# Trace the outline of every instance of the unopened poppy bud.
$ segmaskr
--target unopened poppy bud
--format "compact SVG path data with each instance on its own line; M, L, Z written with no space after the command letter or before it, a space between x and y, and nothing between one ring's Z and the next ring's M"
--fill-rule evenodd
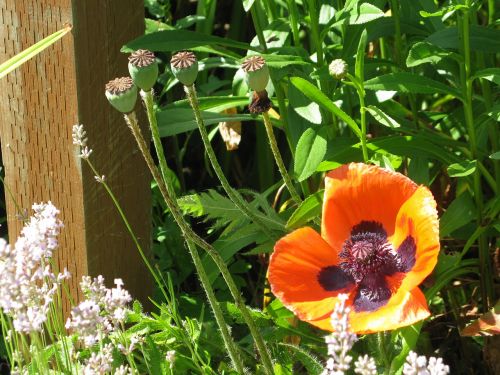
M197 77L198 71L198 63L195 54L189 51L184 51L176 53L171 59L171 69L174 75L183 85L187 86L191 86L195 81Z
M329 68L329 74L333 77L340 80L344 78L346 75L348 70L348 66L346 62L342 59L335 59L330 63Z
M119 111L123 113L129 113L133 111L137 98L137 88L134 84L132 78L128 77L120 77L122 78L117 78L108 82L105 87L105 94L108 100L113 107Z
M158 75L158 65L154 53L148 50L140 49L131 54L129 57L129 62L128 66L129 72L136 86L145 91L150 91L157 79Z
M269 81L269 70L263 57L256 55L247 58L242 64L242 68L246 75L246 79L248 87L253 90L257 92L261 92L265 90L267 85Z

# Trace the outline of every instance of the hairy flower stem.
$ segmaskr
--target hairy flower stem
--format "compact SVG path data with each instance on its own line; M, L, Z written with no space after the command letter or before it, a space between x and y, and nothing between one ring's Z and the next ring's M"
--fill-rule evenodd
M231 200L245 216L259 226L259 227L270 239L274 239L275 235L271 232L265 222L258 216L248 208L248 204L235 189L232 188L227 179L219 163L212 147L210 141L205 125L200 112L196 92L194 85L189 86L184 86L186 94L194 113L196 122L198 126L204 145L212 166L223 188Z
M470 150L473 157L481 164L481 156L478 150L476 132L474 124L472 105L472 89L470 39L469 8L471 5L471 1L467 0L466 3L467 8L462 9L462 16L458 16L458 21L461 43L461 51L464 58L464 64L460 66L462 91L465 121L469 139ZM492 275L490 254L486 236L484 234L479 236L478 242L479 246L479 254L481 291L483 302L483 311L487 311L490 305L494 300L493 278ZM481 183L480 170L476 169L473 176L473 188L477 214L477 224L479 228L483 223L483 195Z
M186 236L186 243L196 269L197 273L210 305L221 333L225 346L228 352L234 367L239 373L243 372L244 367L236 345L230 334L228 327L224 318L222 310L217 300L213 289L196 247L193 242ZM141 90L141 96L146 107L149 122L153 137L154 144L159 161L161 173L163 178L162 180L171 194L174 191L167 174L168 168L164 154L159 133L158 127L153 105L153 95L151 91L146 92ZM134 133L140 130L138 125L128 125L132 128L137 128L131 131ZM137 120L129 114L128 119L130 123L134 122L137 124Z
M273 369L271 359L263 339L241 296L240 292L225 262L217 251L209 244L195 233L186 221L183 216L180 208L176 202L174 193L162 179L160 172L156 166L152 157L149 152L149 147L143 137L140 129L138 125L136 116L132 113L124 116L130 128L141 152L164 199L178 226L187 240L195 244L207 252L216 264L222 275L228 287L237 307L240 311L245 322L248 326L256 345L262 360L266 373L273 374Z
M265 127L268 137L270 146L277 165L286 186L290 193L293 200L299 205L302 201L299 195L294 186L285 166L280 153L274 134L273 127L267 111L262 114L263 118Z

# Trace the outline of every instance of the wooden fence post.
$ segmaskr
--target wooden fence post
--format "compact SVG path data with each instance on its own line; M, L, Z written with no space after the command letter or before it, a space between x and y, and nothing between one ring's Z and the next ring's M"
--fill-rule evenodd
M4 61L46 36L60 29L67 23L73 24L73 31L61 40L0 81L0 136L6 184L21 208L31 213L31 203L51 200L60 210L65 227L59 237L60 246L55 255L60 268L66 267L73 275L69 282L72 296L77 300L81 299L79 284L82 275L104 275L109 286L117 276L124 280L125 286L135 298L145 302L152 289L151 279L112 202L101 185L97 183L87 165L80 160L72 143L72 125L80 123L84 124L93 153L91 159L99 171L104 175L121 204L144 249L150 250L151 199L150 194L150 176L121 115L108 104L104 94L104 85L108 80L127 74L127 57L120 52L121 45L142 34L144 29L144 6L142 0L5 0L0 2L0 62ZM9 235L10 241L14 241L22 227L13 200L6 194Z

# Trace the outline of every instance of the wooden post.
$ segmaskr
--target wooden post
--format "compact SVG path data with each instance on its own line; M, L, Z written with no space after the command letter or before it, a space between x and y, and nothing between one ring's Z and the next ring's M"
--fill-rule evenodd
M104 275L108 285L113 285L113 279L119 277L125 281L125 286L135 298L145 301L151 293L151 279L111 200L101 185L97 183L87 165L80 160L72 143L72 126L77 123L84 124L93 153L91 159L99 172L103 174L120 202L135 232L146 251L150 248L151 201L150 196L150 176L121 115L109 105L104 95L104 86L110 79L127 74L127 57L120 52L121 45L142 34L144 29L144 9L142 0L5 0L0 2L0 63L69 23L73 25L73 32L0 81L0 134L6 185L21 208L31 213L31 203L51 200L59 209L65 226L59 238L60 246L55 254L60 269L66 267L72 275L69 284L72 296L77 300L81 299L79 284L82 275ZM11 243L15 240L22 226L12 198L6 194L9 235Z

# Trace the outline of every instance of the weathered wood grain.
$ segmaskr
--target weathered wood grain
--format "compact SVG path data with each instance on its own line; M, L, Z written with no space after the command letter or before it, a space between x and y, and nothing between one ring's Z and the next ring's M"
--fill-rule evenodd
M70 288L73 297L80 299L78 284L83 274L97 275L102 274L111 286L115 277L121 277L134 297L144 300L151 291L151 281L134 245L109 198L101 185L97 183L88 167L79 160L71 139L72 124L83 123L88 133L89 145L94 151L91 159L116 194L144 248L150 248L150 177L121 116L109 106L104 95L104 85L109 79L126 74L127 58L118 51L124 43L142 34L144 27L143 0L0 0L0 63L69 23L73 25L73 32L0 81L0 136L6 184L21 208L30 212L31 203L50 200L60 209L65 226L60 237L60 247L56 254L59 268L67 267L71 273ZM22 226L12 199L6 196L10 240L14 241Z

